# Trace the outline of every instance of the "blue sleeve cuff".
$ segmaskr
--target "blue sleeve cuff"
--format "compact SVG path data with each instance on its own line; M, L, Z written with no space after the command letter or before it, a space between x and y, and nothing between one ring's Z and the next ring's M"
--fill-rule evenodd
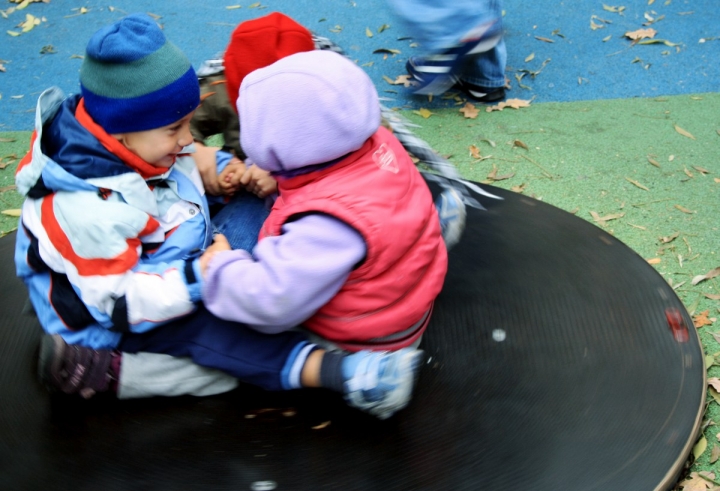
M227 152L220 150L216 151L216 163L217 171L218 175L226 168L231 159L232 159L233 155Z
M191 301L196 302L201 301L202 297L201 293L203 281L199 262L199 258L196 258L186 263L185 273L187 286Z

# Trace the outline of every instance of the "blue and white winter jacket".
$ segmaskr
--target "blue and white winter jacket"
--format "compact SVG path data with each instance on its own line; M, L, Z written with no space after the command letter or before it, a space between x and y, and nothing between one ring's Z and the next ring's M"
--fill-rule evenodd
M31 151L21 163L16 176L17 189L25 197L17 237L15 256L17 274L28 287L31 301L43 327L48 333L60 333L68 342L98 349L117 347L123 332L143 332L192 312L200 300L201 279L197 257L212 241L211 226L201 178L192 157L183 155L166 173L147 180L107 149L74 117L80 96L66 98L58 88L45 90L38 100Z

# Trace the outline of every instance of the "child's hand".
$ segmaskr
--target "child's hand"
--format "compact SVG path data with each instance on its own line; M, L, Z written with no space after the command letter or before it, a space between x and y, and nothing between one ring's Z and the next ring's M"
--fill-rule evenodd
M277 191L277 182L270 174L270 173L254 165L248 167L240 179L240 184L244 186L247 191L253 193L259 197L263 198Z
M224 169L217 177L218 186L221 190L221 194L228 195L234 194L240 187L239 180L246 171L246 167L244 162L235 157L233 157Z
M202 275L205 276L206 269L211 259L219 252L232 250L230 245L225 236L221 234L216 234L214 237L214 241L212 245L208 247L199 259L199 263Z

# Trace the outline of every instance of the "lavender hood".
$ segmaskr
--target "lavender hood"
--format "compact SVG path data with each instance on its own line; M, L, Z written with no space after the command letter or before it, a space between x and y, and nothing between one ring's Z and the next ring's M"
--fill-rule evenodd
M242 129L241 145L250 159L260 167L271 172L282 172L331 161L359 149L365 141L377 131L381 120L380 107L377 92L370 78L360 67L342 55L329 51L316 50L295 54L281 59L271 65L252 72L242 81L237 106Z

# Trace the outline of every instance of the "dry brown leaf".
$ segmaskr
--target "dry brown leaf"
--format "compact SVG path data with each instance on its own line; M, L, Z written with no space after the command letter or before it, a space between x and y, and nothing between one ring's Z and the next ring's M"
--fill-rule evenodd
M475 145L471 145L469 148L470 152L470 156L476 159L481 159L482 157L480 149Z
M713 178L714 182L719 183L720 183L720 178Z
M534 36L536 39L545 42L550 43L554 43L554 40L545 37L535 36Z
M369 28L370 27L366 27L366 29L365 33L368 38L372 38L373 37L373 33L372 32Z
M653 38L656 35L657 31L651 28L641 29L634 31L625 32L625 36L633 40L637 40L649 38Z
M637 187L644 190L649 191L650 191L649 188L648 188L637 181L626 177L625 179L632 184Z
M512 142L513 147L518 147L522 148L526 150L529 150L529 147L525 143L520 140L517 139Z
M656 167L660 168L660 164L655 160L649 156L647 156L647 161Z
M699 172L704 175L710 173L710 171L702 167L693 165L692 167Z
M535 56L535 53L532 53L525 58L525 62L528 62L533 60Z
M720 294L715 294L703 293L704 296L712 300L720 300Z
M20 217L21 213L21 209L9 209L5 210L2 210L0 213L7 216L16 217Z
M458 111L463 114L465 118L470 119L474 119L478 117L479 111L474 104L468 102Z
M701 282L715 277L720 276L720 267L716 267L707 273L703 275L698 275L694 277L691 282L692 285L696 285Z
M610 6L603 4L603 9L610 12L617 13L621 13L625 10L625 6L614 7L616 6Z
M690 178L694 178L694 176L685 166L684 168L684 173Z
M487 112L497 111L496 110L500 111L507 107L517 109L530 106L530 100L512 99L508 99L494 106L490 106L486 108Z
M607 221L614 220L623 217L625 213L612 214L601 217L598 213L594 211L590 211L590 213L593 218L593 220L602 226L605 226Z
M674 127L677 132L683 136L684 136L691 139L696 140L696 139L692 134L675 124Z
M708 378L707 383L717 391L720 392L720 378L716 377L711 377L713 378Z
M714 444L709 461L710 464L714 464L720 457L720 446Z
M523 183L522 184L515 186L510 187L511 191L518 193L522 193L525 191L526 185L527 184Z
M671 242L677 238L680 234L681 233L677 232L667 237L662 237L658 240L662 243L667 243Z
M709 310L700 313L693 316L693 323L696 328L700 328L707 325L712 325L714 321L708 318ZM720 387L715 389L720 390Z
M690 210L680 205L677 204L673 206L680 211L687 214L692 214L696 212L691 210Z
M648 259L647 262L652 265L659 264L663 261L662 260L661 258L650 258L652 259Z
M319 424L315 426L311 427L314 430L324 429L325 428L331 424L331 421L326 421L324 422Z

